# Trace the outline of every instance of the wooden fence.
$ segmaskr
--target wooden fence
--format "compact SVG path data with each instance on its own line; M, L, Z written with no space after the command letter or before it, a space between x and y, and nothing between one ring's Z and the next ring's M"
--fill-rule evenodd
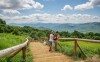
M78 43L78 41L89 42L96 43L100 43L100 40L98 40L86 39L74 38L59 38L59 40L64 40L69 42L70 41L74 41L74 56L78 55L77 54L77 48L79 48L81 52L82 52L85 57L87 57ZM45 38L47 40L49 39L46 37L42 37L41 39ZM58 44L62 49L62 47L58 42Z
M78 43L78 41L89 42L96 43L100 43L100 40L95 40L85 39L73 38L61 38L58 40L67 40L74 41L74 56L78 55L77 54L77 48L79 48L81 52L82 52L85 57L87 57Z
M100 40L96 40L90 39L86 39L74 38L60 38L60 40L69 40L76 41L74 40L80 41L89 42L96 43L100 43Z
M5 56L9 54L13 54L7 59L7 62L10 62L11 58L12 58L22 50L23 60L22 62L26 62L26 46L27 46L29 42L28 37L25 42L16 46L11 47L3 50L0 50L0 59Z

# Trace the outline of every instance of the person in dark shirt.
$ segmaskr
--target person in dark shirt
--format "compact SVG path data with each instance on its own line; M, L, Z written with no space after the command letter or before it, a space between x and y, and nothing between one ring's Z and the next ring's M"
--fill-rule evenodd
M34 41L37 42L38 40L38 36L36 34L34 37Z

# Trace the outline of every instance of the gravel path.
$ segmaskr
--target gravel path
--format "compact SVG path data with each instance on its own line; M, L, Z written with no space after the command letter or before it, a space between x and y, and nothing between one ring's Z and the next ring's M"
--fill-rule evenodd
M33 61L36 62L74 62L74 60L69 57L62 54L63 53L53 52L49 52L49 47L48 46L44 46L42 43L38 42L31 42L29 46L30 49L32 53L33 57Z

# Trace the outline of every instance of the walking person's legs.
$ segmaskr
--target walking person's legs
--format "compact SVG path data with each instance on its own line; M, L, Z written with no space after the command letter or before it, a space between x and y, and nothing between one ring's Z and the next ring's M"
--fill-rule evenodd
M50 45L49 51L52 51L52 41L49 41L49 47Z

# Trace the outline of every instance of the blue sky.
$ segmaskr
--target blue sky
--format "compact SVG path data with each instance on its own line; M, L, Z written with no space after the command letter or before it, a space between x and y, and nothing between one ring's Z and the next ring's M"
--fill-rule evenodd
M62 13L66 15L67 14L80 14L78 13L83 14L88 14L100 16L100 7L95 7L92 9L85 10L81 11L77 10L65 11L61 11L61 8L65 7L63 6L65 5L69 5L73 7L80 4L86 3L88 0L34 0L37 1L44 5L45 7L42 9L39 10L46 12L47 13L53 14L57 14ZM27 10L23 11L24 10L20 11L25 15L33 13L36 13L35 9L36 10L38 10L33 8L31 9L30 9L26 11Z
M9 23L29 23L27 22L32 23L38 22L47 23L80 23L95 22L100 22L100 0L1 0L0 5L0 17L6 20L8 24Z

